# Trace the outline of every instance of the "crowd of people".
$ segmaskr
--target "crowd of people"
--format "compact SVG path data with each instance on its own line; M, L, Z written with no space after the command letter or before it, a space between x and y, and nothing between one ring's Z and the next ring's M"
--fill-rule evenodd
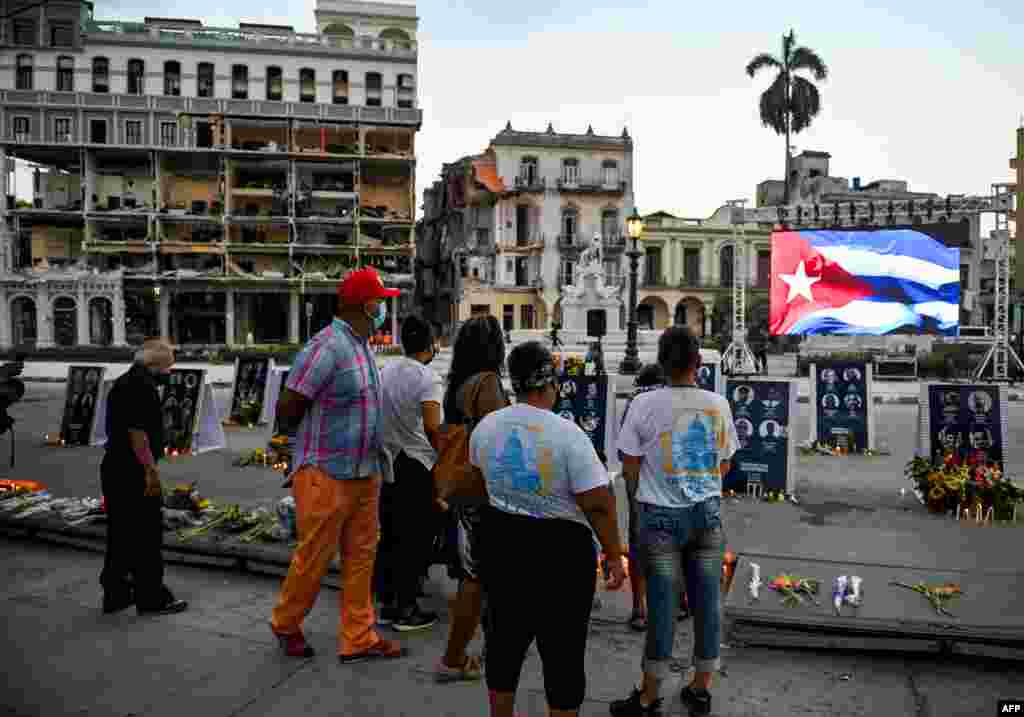
M371 268L352 272L339 286L337 316L296 356L277 407L280 421L297 429L293 471L287 483L295 500L298 540L269 624L286 656L307 659L315 654L301 628L334 557L341 554L337 656L343 664L405 655L401 643L382 634L384 627L399 633L432 628L439 618L420 604L422 584L438 544L449 546L450 571L460 586L450 605L448 641L433 670L438 683L486 679L492 717L512 717L523 661L534 643L542 661L545 690L551 716L577 715L586 695L585 655L601 555L608 589L622 587L627 573L609 470L582 429L553 412L561 378L550 350L538 341L520 344L507 353L502 328L494 317L473 317L460 328L446 381L429 367L438 350L432 324L412 315L400 328L404 355L379 368L367 340L385 324L385 299L394 295ZM719 580L724 542L720 507L721 481L738 443L727 400L695 385L700 362L699 342L687 328L670 328L659 338L658 365L642 372L627 410L617 445L630 502L628 547L635 610L629 624L647 632L638 687L610 708L615 716L660 714L680 605L690 604L694 620L694 677L680 695L693 716L710 713L712 677L719 667ZM157 520L158 461L163 452L160 422L128 407L126 394L149 395L174 361L168 344L148 341L132 370L115 384L108 413L109 442L102 475L111 518L104 577L104 610L115 613L135 603L140 612L167 613L187 609L164 585ZM434 470L443 451L446 426L464 426L469 433L469 463L487 488L485 500L447 505L436 493ZM469 647L482 626L484 652L470 655ZM531 582L523 583L524 560L530 565ZM505 394L504 377L508 377L514 396Z

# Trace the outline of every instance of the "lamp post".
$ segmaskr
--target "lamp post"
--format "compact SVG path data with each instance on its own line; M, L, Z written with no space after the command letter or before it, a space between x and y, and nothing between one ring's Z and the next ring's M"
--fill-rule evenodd
M620 364L619 373L626 375L636 375L641 369L637 346L638 336L637 307L638 263L643 253L639 248L639 243L643 230L643 221L634 206L632 215L627 218L627 230L632 242L631 248L627 253L630 263L629 315L627 329L627 344L624 358Z

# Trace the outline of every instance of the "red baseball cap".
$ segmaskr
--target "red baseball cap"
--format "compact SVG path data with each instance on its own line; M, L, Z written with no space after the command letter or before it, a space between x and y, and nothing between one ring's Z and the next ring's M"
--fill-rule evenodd
M387 289L378 273L374 268L367 267L352 272L338 285L338 294L343 304L352 306L383 298L399 296L401 292L397 289Z

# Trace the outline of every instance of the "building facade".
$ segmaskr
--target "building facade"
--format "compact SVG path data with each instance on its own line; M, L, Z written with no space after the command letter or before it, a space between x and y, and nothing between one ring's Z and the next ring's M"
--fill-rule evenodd
M355 266L375 265L388 283L405 289L390 309L392 325L412 301L414 240L415 137L422 121L417 99L417 19L414 6L355 0L317 0L315 33L297 33L293 27L241 23L237 28L212 28L197 20L146 18L142 23L95 20L90 2L0 0L0 141L0 262L0 346L126 345L160 333L181 344L297 343L331 320L336 279ZM10 159L34 166L31 204L16 200Z
M596 135L591 127L583 134L557 133L551 125L543 132L515 131L509 123L484 152L444 166L441 178L425 192L422 218L417 239L417 302L448 334L473 314L496 315L506 330L543 330L560 321L561 287L574 281L573 269L581 251L597 236L601 237L607 282L621 286L624 274L625 220L633 210L633 143L626 129L618 136Z
M1020 292L1024 292L1024 261L1016 261L1016 256L1024 256L1024 251L1019 250L1019 242L1024 240L1024 234L1020 230L1021 214L1024 210L1024 125L1016 130L1016 156L1010 159L1010 167L1013 177L1013 189L1016 193L1015 206L1009 213L1010 230L1013 234L1011 245L1014 249L1011 255L1014 259L1015 268L1011 275L1015 290L1011 295L1016 295ZM1024 304L1024 300L1019 303Z

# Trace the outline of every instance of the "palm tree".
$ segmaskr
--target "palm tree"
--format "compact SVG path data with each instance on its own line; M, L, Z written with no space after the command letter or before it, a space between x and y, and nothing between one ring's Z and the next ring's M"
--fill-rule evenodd
M746 67L747 74L753 78L759 70L766 68L774 69L777 73L774 82L760 96L760 116L763 126L772 128L779 135L786 135L786 149L784 203L788 203L790 191L790 176L789 167L791 148L791 135L797 134L808 127L821 110L820 96L816 84L796 73L806 69L818 82L827 79L828 68L816 52L808 48L796 45L795 34L792 30L783 36L781 58L764 53L757 55Z

